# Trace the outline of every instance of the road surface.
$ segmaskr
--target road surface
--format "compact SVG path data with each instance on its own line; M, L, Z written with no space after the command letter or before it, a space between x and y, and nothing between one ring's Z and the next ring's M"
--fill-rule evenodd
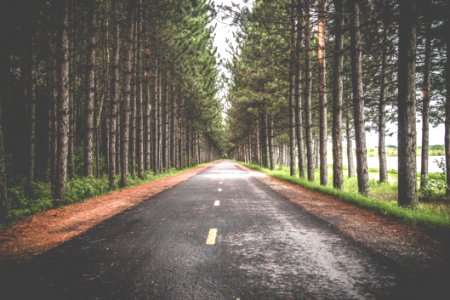
M223 161L182 183L104 222L85 233L25 263L8 265L1 271L3 284L2 295L10 293L8 299L21 298L38 299L312 299L352 299L383 298L398 290L397 286L402 282L402 272L390 261L374 254L360 245L342 235L335 229L284 198L231 161Z

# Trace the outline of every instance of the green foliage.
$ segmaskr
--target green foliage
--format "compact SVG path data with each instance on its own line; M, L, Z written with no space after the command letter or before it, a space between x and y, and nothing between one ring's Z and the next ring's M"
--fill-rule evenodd
M421 190L421 200L429 202L443 201L447 201L446 194L447 189L446 180L446 168L445 161L442 157L440 160L435 160L437 163L441 171L440 173L435 173L429 174L428 178L426 178L426 184Z
M67 204L79 202L84 199L97 196L109 192L108 178L106 177L101 178L87 177L77 178L70 180L67 184L66 199L64 203Z
M352 192L352 186L356 183L352 183L346 180L346 185L342 191L329 187L323 186L316 182L310 182L305 179L290 176L287 168L277 168L277 170L269 170L258 165L241 163L249 167L263 172L271 176L294 183L311 190L335 197L345 202L353 204L370 209L381 215L395 218L407 223L421 226L432 229L442 230L446 232L450 232L450 217L449 210L438 207L428 206L423 204L419 205L418 210L412 210L408 208L403 208L398 206L395 200L376 199L371 197L366 197L357 193L357 185ZM389 191L396 190L396 186L388 183L379 184L374 180L370 180L371 190L376 183L381 190L389 189Z
M81 202L87 199L105 194L111 191L108 184L108 178L83 177L81 178L75 178L67 182L66 200L62 203L55 204L51 192L51 187L49 183L39 181L28 183L26 179L22 179L19 184L8 188L8 196L11 200L12 206L7 215L5 224L0 224L0 228L22 219L27 216L40 212L48 210L61 205L66 205ZM137 177L129 178L129 183L127 187L138 185L155 180L178 174L195 167L191 167L183 170L169 169L162 173L156 175L151 171L144 172L144 179ZM117 177L117 182L121 179Z
M49 209L53 207L50 184L39 181L28 183L26 179L21 179L20 184L8 188L8 196L11 202L11 207L6 216L6 223L9 223L13 221L35 213Z

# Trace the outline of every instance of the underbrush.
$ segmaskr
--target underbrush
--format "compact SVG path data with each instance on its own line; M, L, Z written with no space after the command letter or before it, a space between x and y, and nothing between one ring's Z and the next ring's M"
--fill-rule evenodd
M82 177L70 179L67 183L66 192L66 199L61 203L57 203L53 200L51 188L51 184L47 182L37 181L29 183L26 179L22 179L15 185L8 188L8 198L11 205L6 217L5 224L0 224L0 228L13 223L27 216L63 205L67 205L84 201L90 198L106 194L113 191L109 188L108 177L105 176L100 178L90 177ZM145 172L143 178L133 177L128 177L128 185L124 188L138 185L158 179L178 174L191 168L188 168L180 170L174 169L169 169L159 174L155 174L151 171ZM116 178L116 190L119 189L119 175Z
M410 224L422 226L431 229L443 230L448 233L450 230L450 208L449 203L430 204L421 202L416 210L397 206L397 185L396 181L392 182L379 183L375 178L369 181L371 191L369 196L364 196L358 193L357 182L356 177L349 178L345 177L343 190L334 189L333 187L320 185L318 180L319 176L317 169L315 176L316 180L311 182L304 178L294 177L289 175L289 168L282 166L278 166L275 170L271 170L252 163L241 163L251 168L258 170L276 178L294 183L308 189L332 196L346 202L370 209L381 215L395 218ZM332 183L332 172L329 172L329 183Z

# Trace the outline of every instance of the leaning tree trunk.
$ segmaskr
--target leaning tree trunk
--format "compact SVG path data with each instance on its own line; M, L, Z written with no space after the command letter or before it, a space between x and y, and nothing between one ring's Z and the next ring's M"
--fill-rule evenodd
M58 41L61 53L59 59L59 89L57 106L58 110L57 147L55 180L53 193L57 203L59 203L64 200L66 191L67 170L68 150L69 128L69 63L69 45L68 34L69 18L68 7L69 1L65 0L60 2L62 9L62 28L59 41Z
M312 130L311 102L312 78L311 69L310 46L310 27L309 22L310 18L309 7L309 2L310 1L306 0L305 7L304 39L305 55L305 83L304 88L305 110L305 141L306 147L307 169L307 176L309 181L314 181L315 174L314 171L313 148L313 142L311 130Z
M317 54L318 60L318 69L319 91L319 141L320 145L319 149L320 163L320 184L326 186L328 183L328 175L327 152L327 111L326 70L325 47L325 4L326 0L318 0L318 50Z
M416 186L416 110L415 87L415 71L416 49L416 1L412 0L400 0L399 40L398 65L398 205L415 209L418 204Z
M421 164L421 168L420 189L422 190L427 187L428 175L428 167L429 145L429 117L430 95L429 96L430 88L430 80L431 58L431 22L427 19L426 30L425 52L424 71L424 75L422 89L423 98L422 119L422 143Z
M343 71L343 28L344 24L343 11L343 0L334 0L335 10L335 20L334 24L335 28L334 61L333 70L334 79L333 92L333 126L332 130L333 152L333 186L338 189L343 189L343 175L342 140L342 135L341 131L342 123L343 83L342 73Z
M120 44L119 25L117 19L118 12L116 5L116 1L112 1L112 21L114 40L112 66L111 90L110 109L109 132L109 166L108 170L109 176L109 186L111 189L115 188L116 162L116 147L117 125L117 107L119 92L119 67L118 69L120 54Z
M94 124L94 108L95 86L95 72L96 50L96 40L95 36L96 30L96 25L95 0L90 0L87 11L89 16L88 29L88 37L87 41L88 49L88 56L87 71L88 75L87 82L86 113L85 119L86 125L84 157L85 176L92 176L93 172L93 146Z
M362 75L362 55L360 29L360 11L359 0L352 0L353 11L351 33L351 45L352 79L354 113L355 133L357 167L358 192L364 195L368 195L369 191L369 183L367 161L365 126L365 124L363 90Z

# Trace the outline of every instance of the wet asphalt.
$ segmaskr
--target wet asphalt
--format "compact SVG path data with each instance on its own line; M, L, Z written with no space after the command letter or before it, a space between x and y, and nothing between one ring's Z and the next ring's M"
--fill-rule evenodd
M408 276L394 263L374 253L341 234L334 228L284 198L231 161L223 161L182 183L151 198L102 223L83 234L27 262L3 264L0 271L1 293L7 299L346 299L403 298ZM211 228L218 229L214 245L207 245L206 241Z

